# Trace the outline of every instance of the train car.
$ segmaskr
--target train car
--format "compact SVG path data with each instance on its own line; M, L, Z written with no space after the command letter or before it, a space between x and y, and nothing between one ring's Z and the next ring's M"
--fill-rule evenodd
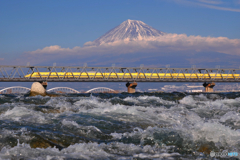
M224 78L230 79L234 79L240 76L239 74L221 74L211 73L207 74L195 73L114 73L110 73L90 72L81 72L83 73L77 72L51 72L51 75L50 72L36 72L27 75L24 77L29 78L77 78L94 78L98 79L109 78L113 79L114 78L121 78L125 79L134 78L140 79L151 78L156 78L175 79L208 79L212 78L219 79L226 79Z

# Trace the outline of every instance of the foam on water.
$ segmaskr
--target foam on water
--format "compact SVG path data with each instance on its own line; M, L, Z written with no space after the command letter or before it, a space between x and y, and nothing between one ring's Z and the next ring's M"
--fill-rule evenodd
M46 97L38 96L33 98L21 96L12 98L6 97L0 97L2 103L0 103L0 158L5 159L17 158L40 159L75 159L125 159L138 158L143 159L147 158L151 159L158 158L173 159L177 157L195 156L195 158L203 157L209 157L209 150L214 150L218 151L222 149L240 151L240 121L239 114L240 98L235 95L237 97L231 99L217 94L201 95L186 95L179 99L178 95L171 95L177 99L168 98L171 94L164 98L164 94L148 95L143 95L145 94L132 97L128 95L115 95L110 98L103 98L99 95L88 99L79 97ZM17 143L18 138L21 143Z
M135 105L148 106L149 104L150 103L156 105L173 105L176 103L172 101L163 100L162 98L153 96L141 96L137 97L128 97L122 100L129 102L133 102Z
M238 113L234 111L230 111L226 113L226 114L221 117L219 121L222 122L230 121L235 123L233 124L235 125L240 124L240 115L238 111Z
M113 142L108 144L103 143L97 144L99 143L77 143L66 148L60 151L56 148L48 148L44 149L38 148L35 149L31 148L29 144L19 143L19 141L16 147L10 148L5 147L1 150L0 155L1 159L10 159L14 157L20 159L26 157L30 159L54 159L52 158L59 159L75 159L73 158L80 159L113 159L111 158L118 159L131 159L131 157L138 158L163 158L179 156L179 153L164 153L164 150L159 149L155 146L152 147L148 145L143 147L138 146L133 144L126 144L117 142Z
M47 123L46 117L41 113L28 109L24 107L14 107L13 109L9 110L8 110L4 113L0 115L0 120L10 120L22 122L39 123Z
M88 133L90 131L94 131L102 133L101 130L94 126L85 126L77 124L75 121L68 121L64 119L62 122L62 124L69 127L69 126L73 126L77 128L88 130Z

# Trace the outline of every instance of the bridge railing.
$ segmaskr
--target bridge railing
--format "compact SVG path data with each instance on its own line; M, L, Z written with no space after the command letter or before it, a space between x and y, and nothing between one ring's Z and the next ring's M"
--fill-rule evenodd
M0 66L0 82L14 82L18 81L27 82L41 81L58 82L125 82L129 81L146 82L213 82L240 82L240 69L231 69L209 68L157 68L135 67L77 67L55 66Z
M9 94L22 93L26 93L30 91L32 89L20 86L14 86L12 87L8 87L0 90L0 94ZM47 92L61 93L66 94L66 93L70 94L73 93L77 94L75 93L80 93L80 92L72 88L66 87L57 87L49 89L48 88ZM87 91L84 93L120 93L117 91L109 88L103 87L96 87L98 88L94 88Z
M84 93L120 93L118 91L105 87L96 87L98 88L94 88L87 91Z
M51 92L62 93L80 93L80 92L74 89L67 87L54 87L56 88L52 88L48 90L47 91L47 92Z
M25 87L19 86L15 86L11 87L8 87L1 90L0 89L0 94L7 94L22 93L26 93L30 91L30 89Z

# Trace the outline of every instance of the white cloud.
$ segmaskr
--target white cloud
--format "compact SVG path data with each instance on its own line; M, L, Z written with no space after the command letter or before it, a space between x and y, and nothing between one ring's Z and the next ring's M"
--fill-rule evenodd
M80 48L81 47L74 47L73 49L65 48L61 48L61 46L56 45L50 46L49 46L42 49L37 49L36 51L28 52L32 54L47 53L49 54L62 52L69 53L74 52Z
M179 3L194 5L200 6L213 9L220 10L236 12L240 12L240 8L235 5L236 4L236 0L220 1L222 0L173 0L174 2ZM231 7L228 7L229 5L232 6L236 7L235 8ZM239 1L238 2L239 4Z
M230 39L226 37L212 37L192 36L188 36L185 34L168 34L155 38L150 38L145 40L137 41L119 41L112 43L103 44L99 46L94 46L91 41L84 44L88 46L80 47L77 46L71 49L69 48L62 48L58 45L50 46L44 48L29 52L27 53L34 54L47 54L80 55L94 55L113 54L111 53L120 54L130 53L145 52L149 53L152 52L162 53L169 52L176 52L180 51L193 52L210 51L228 54L233 55L240 55L240 39Z
M211 4L221 4L224 3L220 0L197 0L200 2Z
M238 9L223 7L218 6L203 4L199 4L197 5L203 6L209 8L220 10L230 11L235 12L240 12L240 9Z

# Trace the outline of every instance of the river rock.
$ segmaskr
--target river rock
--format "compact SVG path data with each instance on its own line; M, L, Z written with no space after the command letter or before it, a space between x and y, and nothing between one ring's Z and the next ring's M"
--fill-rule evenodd
M30 96L40 95L45 96L46 95L46 91L44 87L43 88L42 84L38 82L34 82L31 87Z

